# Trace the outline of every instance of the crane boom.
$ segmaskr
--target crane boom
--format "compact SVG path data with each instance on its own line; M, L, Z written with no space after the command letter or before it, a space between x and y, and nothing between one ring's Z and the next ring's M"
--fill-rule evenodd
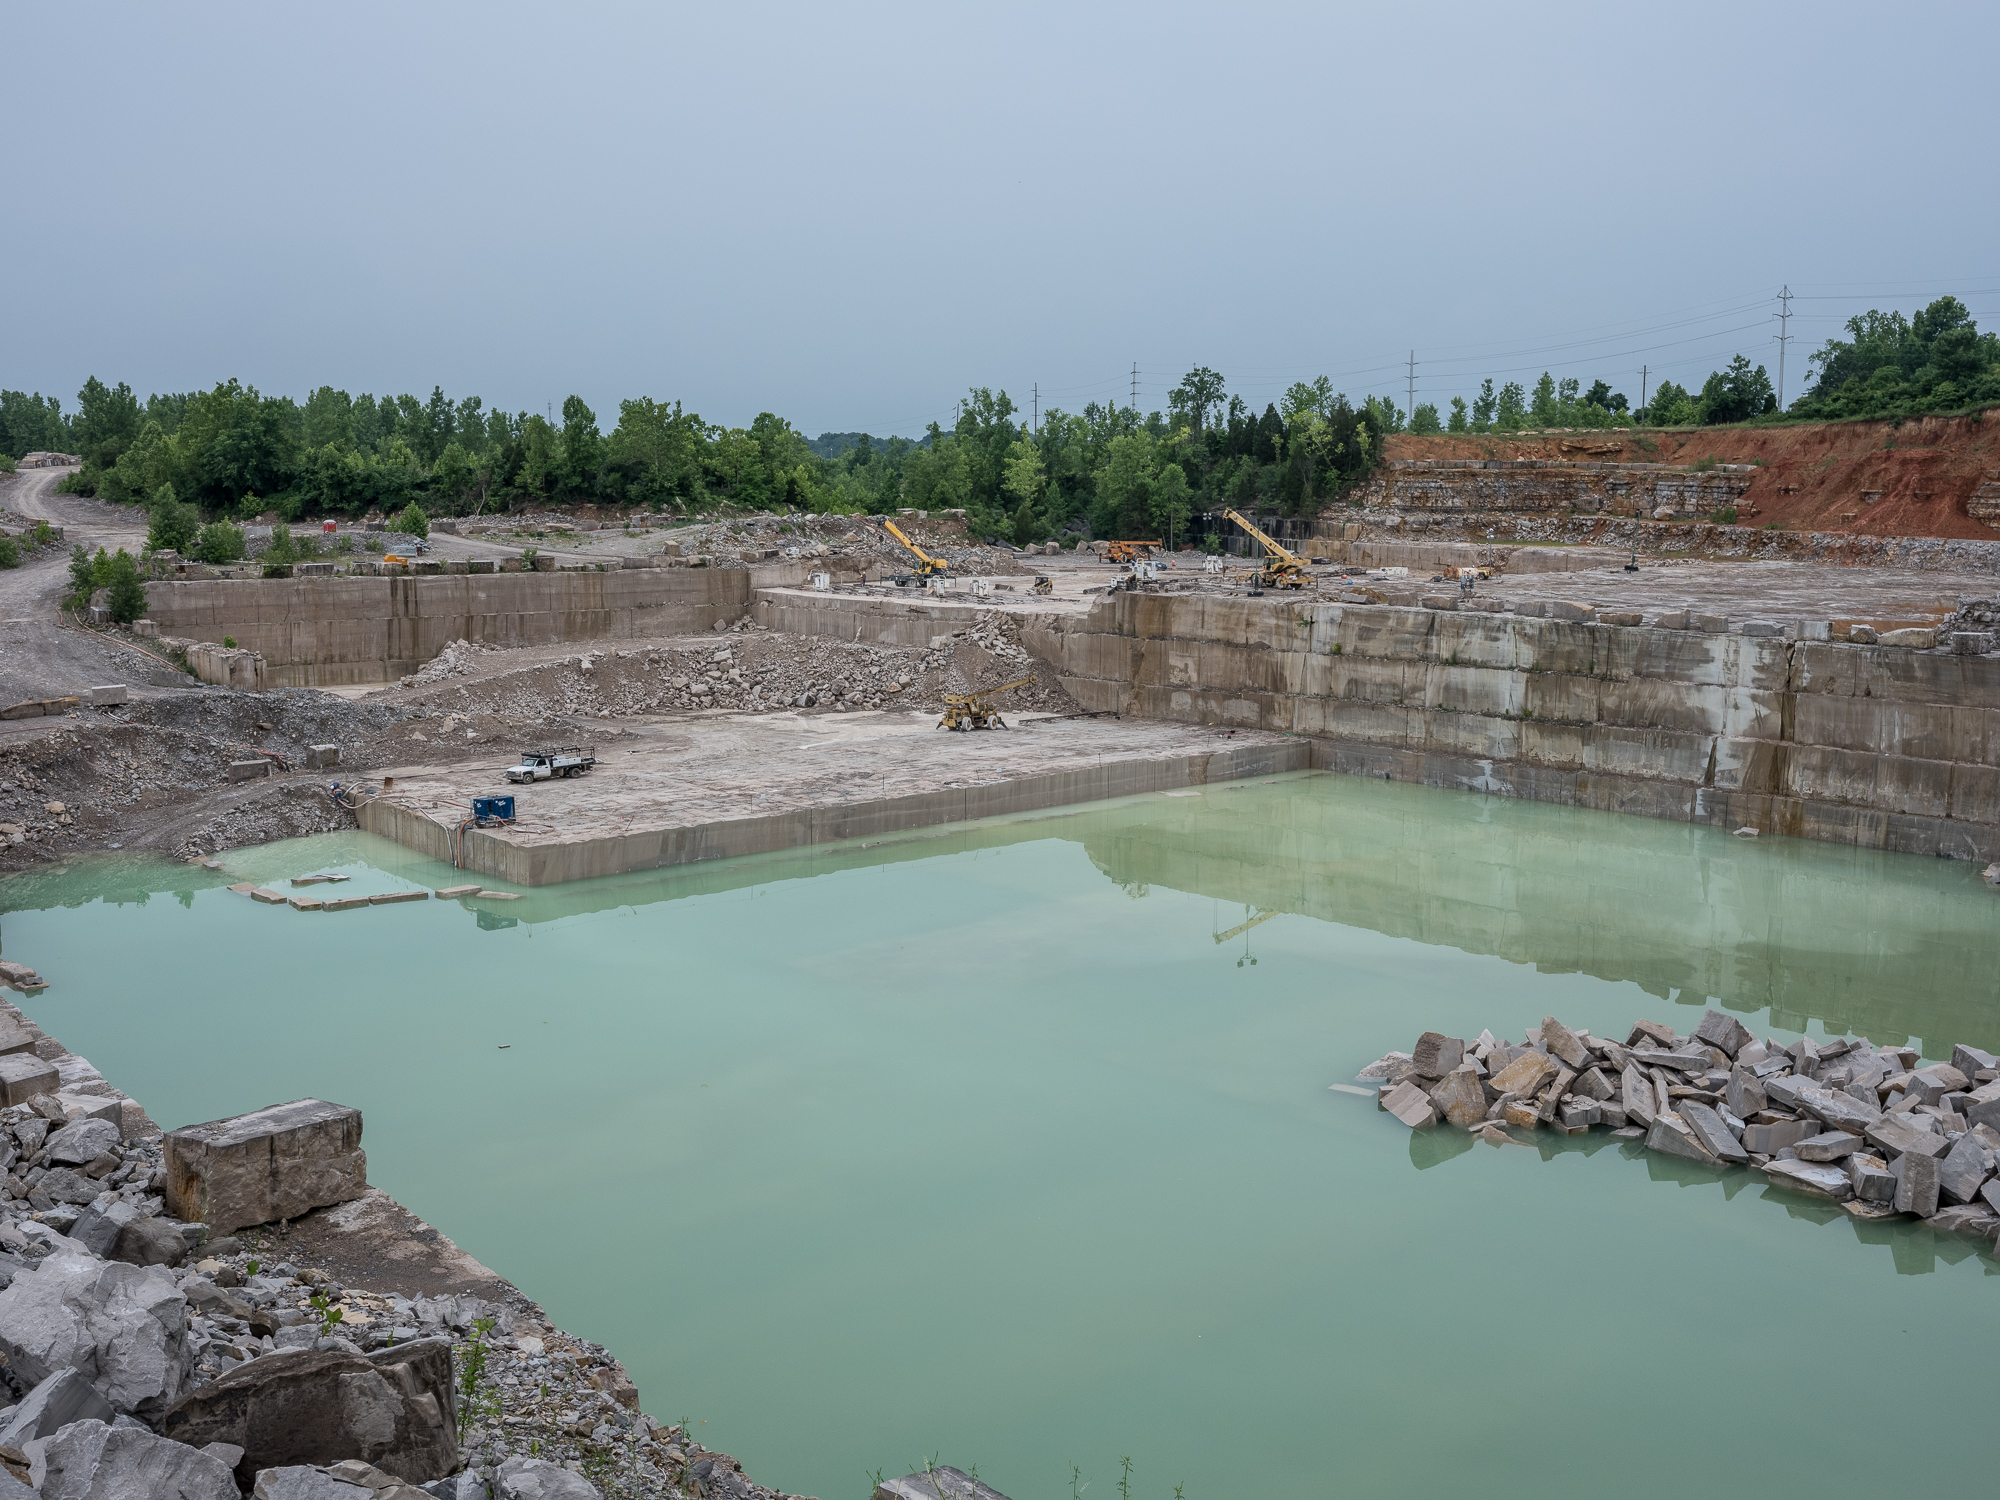
M946 575L950 570L949 561L926 553L892 521L884 519L884 527L896 540L919 560L915 575L924 578Z
M1256 581L1264 587L1304 588L1307 576L1307 568L1304 560L1291 552L1232 508L1222 512L1226 518L1234 522L1264 548L1264 565Z
M1007 727L989 700L1001 693L1032 684L1037 680L1031 675L1008 683L963 694L946 694L945 699L945 712L938 728L960 731Z

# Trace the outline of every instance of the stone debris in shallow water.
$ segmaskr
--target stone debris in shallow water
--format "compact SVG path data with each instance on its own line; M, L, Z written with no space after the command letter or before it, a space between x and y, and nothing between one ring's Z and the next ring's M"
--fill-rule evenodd
M1937 1230L1992 1240L2000 1230L2000 1086L1984 1052L1958 1046L1952 1063L1924 1063L1914 1049L1847 1038L1759 1041L1736 1019L1711 1009L1690 1039L1649 1020L1635 1025L1625 1045L1598 1039L1549 1017L1527 1032L1527 1045L1500 1043L1486 1030L1471 1047L1437 1032L1426 1032L1410 1054L1388 1054L1362 1076L1387 1080L1377 1104L1414 1130L1449 1123L1494 1144L1515 1142L1508 1128L1581 1136L1601 1127L1652 1150L1723 1171L1741 1164L1762 1172L1770 1186L1840 1204L1858 1219L1913 1214ZM1424 1072L1454 1057L1454 1065L1435 1075Z

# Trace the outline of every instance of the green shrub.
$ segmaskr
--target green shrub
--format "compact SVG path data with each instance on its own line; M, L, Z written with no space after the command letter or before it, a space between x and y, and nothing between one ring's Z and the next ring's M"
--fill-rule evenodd
M200 518L195 510L177 499L171 483L161 485L151 500L146 551L169 550L185 556L200 531Z
M1719 508L1713 512L1710 519L1714 524L1729 525L1737 524L1738 517L1738 509L1732 505Z
M236 639L231 635L225 635L221 644L227 649L236 649L238 644Z
M429 535L429 523L425 512L413 501L389 523L389 529L400 534L427 539Z
M0 569L9 569L18 568L20 561L20 554L18 545L13 537L0 534Z
M287 565L298 559L299 551L288 527L282 520L273 525L270 541L261 557L267 565Z
M113 622L127 626L147 613L147 597L134 560L122 547L112 559L107 603Z
M205 564L220 565L242 560L248 554L242 529L225 521L216 521L203 526L194 544L196 558Z

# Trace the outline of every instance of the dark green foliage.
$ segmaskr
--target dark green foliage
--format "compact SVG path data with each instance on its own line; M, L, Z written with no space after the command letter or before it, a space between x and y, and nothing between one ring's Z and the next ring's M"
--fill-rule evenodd
M12 536L0 535L0 569L16 569L20 563L20 553L18 544Z
M146 614L147 597L134 560L122 547L111 560L109 572L107 606L114 623L128 625Z
M422 538L428 538L430 529L427 514L414 501L390 522L389 529L397 533Z
M1848 338L1831 340L1808 361L1817 375L1807 394L1792 406L1790 416L1818 419L1855 416L1883 417L1955 410L1975 404L2000 401L2000 341L1993 333L1980 334L1968 308L1947 295L1907 320L1902 314L1873 311L1847 321Z
M150 516L146 547L148 552L169 550L185 555L193 544L200 527L200 515L190 506L180 503L171 484L163 484L155 493L148 505Z
M65 451L70 440L69 423L62 417L60 400L53 397L44 398L38 393L31 395L16 391L0 390L0 454L17 459L30 452L45 451Z
M1411 414L1409 429L1413 434L1434 434L1443 431L1443 425L1435 403L1419 403Z

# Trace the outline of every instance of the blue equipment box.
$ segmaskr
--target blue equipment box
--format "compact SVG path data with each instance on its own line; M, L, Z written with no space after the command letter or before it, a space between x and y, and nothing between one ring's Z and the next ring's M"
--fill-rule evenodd
M476 821L499 820L512 821L515 816L515 798L511 795L480 796L472 799L472 815Z

